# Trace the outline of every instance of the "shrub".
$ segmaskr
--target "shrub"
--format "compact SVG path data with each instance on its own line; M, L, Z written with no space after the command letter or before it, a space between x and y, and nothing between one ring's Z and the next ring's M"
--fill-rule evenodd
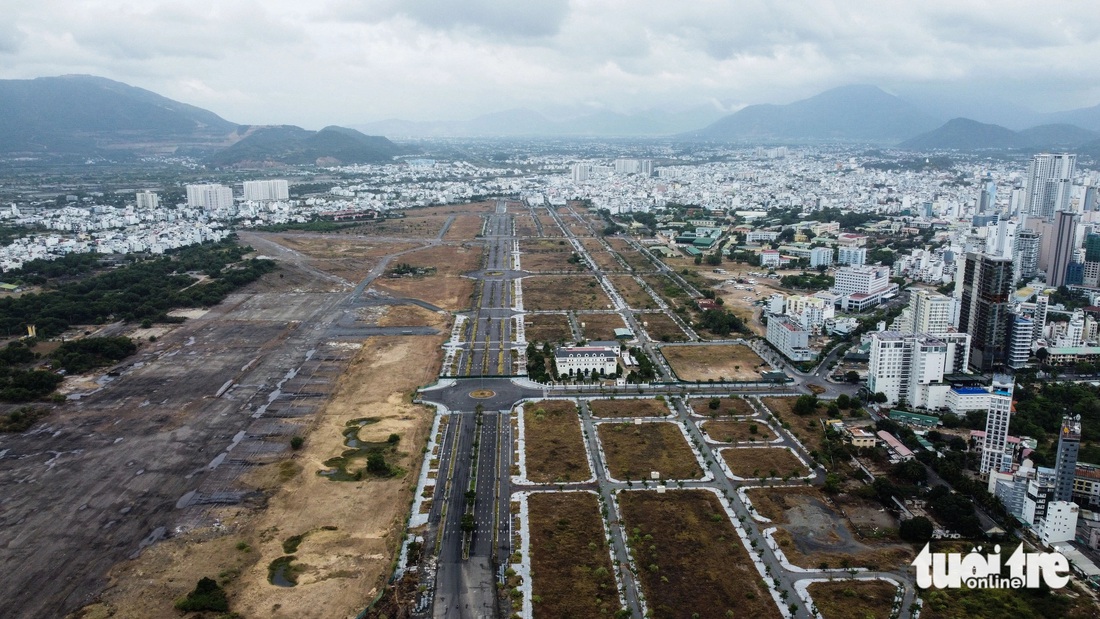
M228 611L228 601L224 590L211 578L205 577L199 580L194 590L186 596L175 602L175 607L179 610L186 612L216 611L223 612Z

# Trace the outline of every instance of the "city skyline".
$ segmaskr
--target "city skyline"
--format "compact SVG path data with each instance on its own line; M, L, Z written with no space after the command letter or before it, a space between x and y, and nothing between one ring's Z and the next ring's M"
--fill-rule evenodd
M981 109L980 99L1046 112L1094 106L1100 101L1100 84L1080 59L1094 56L1100 44L1088 37L1100 18L1073 11L1068 3L1038 6L1021 3L923 3L919 6L817 3L813 5L694 3L689 7L655 3L585 3L550 0L514 5L483 0L456 6L434 2L376 2L362 7L338 0L305 6L279 2L197 3L184 8L165 3L79 2L55 12L48 4L8 7L6 24L0 26L0 79L80 73L103 75L206 108L237 122L302 125L353 124L396 118L415 120L464 120L489 112L526 108L561 117L601 111L701 110L730 113L750 104L787 103L847 84L875 84L890 92L964 110Z

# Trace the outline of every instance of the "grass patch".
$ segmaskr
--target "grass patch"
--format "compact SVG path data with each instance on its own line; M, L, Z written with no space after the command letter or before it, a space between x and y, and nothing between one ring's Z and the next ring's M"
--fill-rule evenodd
M747 346L736 344L716 344L718 345L663 346L659 348L672 369L681 380L692 382L723 381L755 381L760 379L760 371L766 364L754 351Z
M811 583L808 588L811 597L824 619L887 619L891 616L896 589L893 584L882 581L835 581Z
M48 415L49 410L45 408L29 406L22 406L8 413L0 414L0 433L16 433L25 431L32 426L40 419Z
M638 398L640 399L604 399L592 400L587 403L593 416L601 418L657 417L664 417L670 415L670 411L664 400Z
M524 278L522 284L525 308L530 311L598 310L607 309L611 302L595 277L590 275L535 276Z
M622 297L631 309L657 309L658 305L651 295L632 277L623 275L619 276L613 276L609 278L612 284Z
M574 402L560 400L548 400L524 404L524 419L525 455L528 478L533 482L546 483L576 482L590 478L591 474L586 455L578 412Z
M728 416L753 416L757 413L748 400L740 396L733 396L724 398L697 398L689 400L690 406L697 415L705 415L709 417ZM712 408L711 402L716 399L718 403L717 408Z
M773 431L765 424L755 421L729 420L710 420L700 424L700 429L712 439L718 441L727 443L746 442L767 442L777 438Z
M649 492L621 492L619 502L629 538L628 542L638 566L638 576L653 617L658 619L699 617L780 617L780 613L716 496L710 492L695 490L676 490L660 494Z
M525 337L528 342L547 343L554 343L572 341L573 337L568 318L563 314L538 314L525 316L524 321Z
M681 342L689 340L687 335L674 320L664 313L646 313L635 315L636 320L640 323L649 335L651 339L662 342Z
M578 314L577 319L581 326L583 336L585 340L611 341L615 340L614 328L626 328L627 326L621 316L616 313L610 313L608 314Z
M529 496L533 606L535 618L584 617L611 616L619 607L617 591L596 495L586 492L538 493Z
M664 422L638 424L626 423L606 423L598 425L598 433L607 457L607 465L612 477L622 480L633 480L650 479L650 472L659 472L662 480L677 479L699 479L703 474L693 453L676 424Z
M733 474L743 478L763 478L796 477L804 475L809 472L806 468L789 449L780 447L770 448L766 447L758 448L722 448L721 455L726 462Z

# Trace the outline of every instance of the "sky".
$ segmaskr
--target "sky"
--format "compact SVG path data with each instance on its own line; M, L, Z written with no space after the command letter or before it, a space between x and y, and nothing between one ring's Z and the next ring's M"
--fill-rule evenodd
M457 120L515 108L527 108L558 116L593 111L683 110L705 106L729 112L753 103L787 103L845 84L875 84L891 92L932 93L940 97L999 100L1045 112L1100 104L1100 11L1087 1L929 0L919 1L641 0L0 0L0 78L22 78L79 73L111 78L214 111L229 120L246 124L297 124L308 128L398 118L413 120Z

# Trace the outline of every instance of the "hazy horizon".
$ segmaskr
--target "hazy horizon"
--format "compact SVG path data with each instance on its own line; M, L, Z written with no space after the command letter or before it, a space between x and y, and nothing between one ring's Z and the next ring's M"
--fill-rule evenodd
M754 103L790 103L845 84L874 84L892 93L973 107L986 101L1045 113L1100 104L1100 80L1087 59L1098 56L1100 41L1089 35L1100 26L1100 15L1070 3L974 2L883 3L857 2L810 4L697 2L689 4L534 0L522 4L477 0L456 4L434 0L384 0L367 4L332 0L303 5L286 1L192 2L185 6L161 0L132 4L108 0L71 2L60 12L47 3L7 7L5 23L0 24L0 78L19 79L78 73L108 77L210 110L231 121L256 124L353 125L385 120L454 121L522 107L557 118L597 111L688 110L706 107L728 113Z

